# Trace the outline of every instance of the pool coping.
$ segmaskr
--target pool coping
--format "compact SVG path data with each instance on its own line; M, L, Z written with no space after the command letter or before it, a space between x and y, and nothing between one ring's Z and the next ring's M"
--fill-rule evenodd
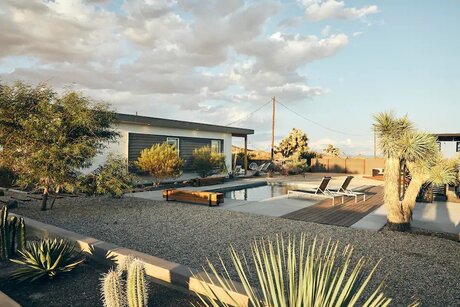
M109 267L121 261L130 255L141 260L145 266L146 275L151 277L152 281L169 288L197 296L197 293L204 296L208 296L210 291L213 293L214 297L228 304L233 305L236 299L237 305L243 307L250 306L249 298L245 293L243 285L241 283L222 278L226 282L232 282L235 288L228 292L233 297L230 297L224 289L212 283L217 281L217 277L204 271L196 270L186 266L131 249L126 248L94 238L76 233L62 228L37 221L24 216L26 228L26 234L43 238L62 238L67 240L76 244L77 249L81 251L90 258L103 265ZM18 217L23 217L17 214L11 214Z
M233 186L216 188L208 189L203 190L203 191L210 192L217 192L224 193L232 191L258 187L270 185L269 184L267 181L255 181L257 182L246 183L241 185L237 185Z

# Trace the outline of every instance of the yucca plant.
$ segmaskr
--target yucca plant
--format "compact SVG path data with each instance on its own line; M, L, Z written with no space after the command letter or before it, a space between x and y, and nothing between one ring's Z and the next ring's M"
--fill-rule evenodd
M398 118L391 112L386 112L375 115L374 131L375 131L379 140L379 146L385 158L385 170L384 199L388 212L388 227L392 230L404 231L410 229L410 223L417 194L424 182L443 183L448 183L452 182L452 178L455 174L455 168L446 165L440 157L441 155L437 142L436 137L431 134L418 131L414 128L414 125L406 116ZM401 195L400 188L401 181L400 176L404 165L407 166L412 176L412 180L404 196ZM435 172L429 172L432 168Z
M49 238L38 241L28 242L24 250L19 251L20 259L11 259L12 262L23 265L12 273L12 278L17 279L20 281L28 281L32 282L39 279L47 277L51 279L60 274L72 271L74 268L85 260L84 256L81 252L77 252L75 248L75 244L62 239L47 239Z
M249 298L252 307L285 307L296 306L300 307L353 306L358 304L362 306L387 306L392 300L384 294L383 280L371 291L364 292L368 286L377 268L379 262L366 270L369 260L361 257L354 266L351 262L353 248L347 245L342 252L338 252L338 243L313 240L312 244L308 244L306 235L302 234L299 241L294 237L290 237L286 240L277 236L275 240L269 240L253 241L252 246L252 258L255 268L254 277L245 257L236 252L234 248L230 248L230 255L240 283L243 285L245 293ZM197 293L201 301L201 306L241 306L231 292L236 291L236 287L230 276L226 265L221 258L224 274L220 275L214 265L208 260L210 272L204 270L211 285L221 287L232 303L228 304L215 299L215 294L209 285L201 280L201 285L205 291L205 295ZM210 274L214 274L218 278L211 278ZM257 282L253 283L253 276Z

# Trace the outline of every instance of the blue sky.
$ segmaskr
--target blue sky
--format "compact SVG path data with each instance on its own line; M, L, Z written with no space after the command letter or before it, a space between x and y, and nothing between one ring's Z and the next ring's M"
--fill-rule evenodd
M408 115L421 129L439 132L460 132L457 118L460 93L460 34L460 2L455 0L435 1L366 1L304 0L294 1L192 0L162 1L157 0L111 1L97 0L17 1L0 2L0 45L0 80L7 82L18 80L34 83L46 81L58 89L70 86L96 99L109 102L116 111L221 124L237 121L234 125L256 129L256 133L250 140L250 146L260 149L269 149L271 110L269 104L252 116L246 116L274 96L284 105L302 116L295 115L278 104L277 112L276 140L280 140L292 128L299 128L308 134L313 148L319 150L332 143L348 155L372 154L372 113L389 110ZM311 119L331 129L325 129L304 119Z

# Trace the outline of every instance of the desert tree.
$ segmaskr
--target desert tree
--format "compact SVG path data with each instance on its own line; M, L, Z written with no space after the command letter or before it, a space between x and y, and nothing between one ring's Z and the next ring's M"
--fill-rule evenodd
M289 158L293 156L297 156L300 158L302 158L309 153L309 149L308 144L309 140L306 134L299 129L293 128L290 133L286 137L282 139L278 146L275 149L275 153L279 153L285 158Z
M339 148L335 147L331 144L328 144L326 148L324 150L323 148L323 153L328 156L337 157L341 156L340 155L340 151Z
M183 174L184 160L179 157L178 149L165 142L166 143L156 144L149 148L142 150L138 159L135 164L141 170L150 173L154 177L156 186L158 186L163 179L170 178L177 178Z
M58 94L50 87L45 84L41 84L35 87L21 82L17 82L11 85L3 84L0 89L0 144L3 149L1 155L6 162L19 176L19 182L43 189L43 195L41 210L46 210L48 197L50 190L58 190L63 187L72 187L78 170L90 166L93 158L105 148L109 142L117 138L118 134L113 128L115 116L104 103L97 103L77 92L68 90L62 94Z
M453 176L451 172L455 169L440 158L440 154L436 139L433 135L423 132L417 131L412 123L406 116L398 118L391 112L386 112L375 115L375 121L374 128L379 140L379 146L385 158L384 201L387 207L388 213L387 217L389 229L404 231L410 228L410 222L418 193L424 182L443 183L447 183L451 181ZM411 181L404 195L401 192L401 173L406 166L411 174Z

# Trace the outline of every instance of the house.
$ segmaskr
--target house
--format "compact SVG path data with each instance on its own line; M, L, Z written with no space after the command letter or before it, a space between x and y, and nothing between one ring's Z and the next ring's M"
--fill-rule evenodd
M460 133L437 133L433 135L437 137L438 144L441 152L444 158L453 158L456 156L460 155ZM460 191L458 185L443 185L435 188L433 192L436 194L441 195L441 200L446 200L452 202L460 202Z
M112 143L106 148L102 154L96 157L91 168L86 170L88 173L104 163L108 155L111 153L119 154L127 158L129 162L136 161L142 149L149 148L155 144L166 142L177 147L180 155L186 161L185 168L190 171L190 160L193 150L205 146L210 146L217 151L225 154L227 168L230 172L232 164L232 137L239 137L244 138L245 148L247 152L247 139L248 135L254 134L254 130L201 123L168 119L116 113L116 129L120 133L120 137L117 141ZM245 166L247 170L247 159L245 159Z
M455 156L460 154L460 133L441 133L437 134L433 134L437 137L438 143L440 147L441 152L445 158L450 158L455 157Z

